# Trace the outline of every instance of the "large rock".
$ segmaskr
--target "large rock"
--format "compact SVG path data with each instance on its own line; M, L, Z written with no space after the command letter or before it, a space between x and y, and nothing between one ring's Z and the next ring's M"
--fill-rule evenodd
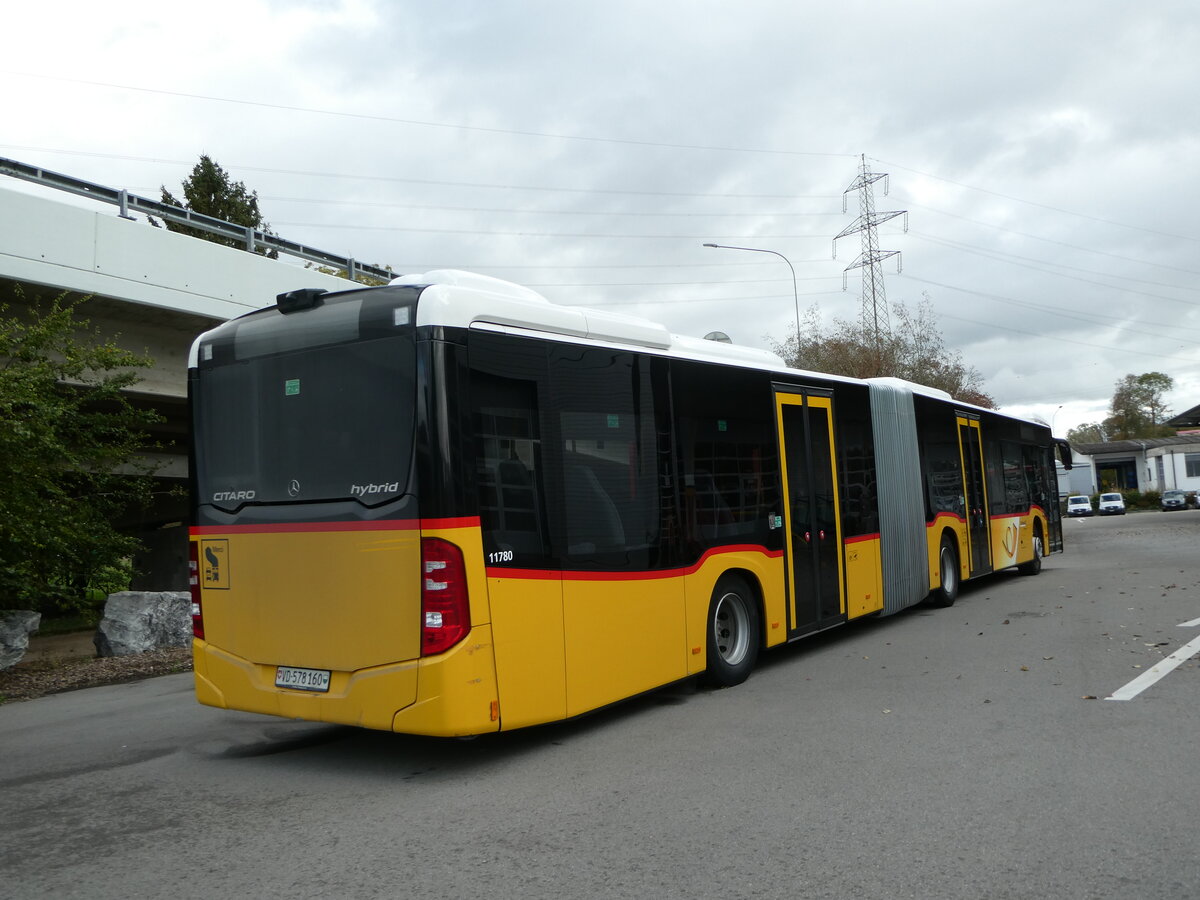
M104 657L133 655L158 649L188 646L192 638L190 593L186 592L138 592L128 591L108 595L104 615L98 627L94 640L98 655Z
M39 629L41 614L34 611L24 610L14 610L12 611L0 611L0 671L13 666L22 659L28 647L29 635Z

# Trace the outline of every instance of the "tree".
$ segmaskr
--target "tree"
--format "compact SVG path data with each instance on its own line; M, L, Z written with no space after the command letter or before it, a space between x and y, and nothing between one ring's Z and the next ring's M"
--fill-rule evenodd
M1116 383L1110 406L1110 415L1103 423L1110 440L1162 437L1172 435L1172 430L1162 424L1170 412L1164 401L1164 395L1173 388L1174 382L1171 377L1159 372L1151 372L1138 375L1128 374Z
M324 274L349 280L350 276L346 269L316 265L310 262L305 264L305 268ZM390 283L390 280L386 280L373 275L359 272L354 284L365 286L384 286ZM391 271L391 266L384 267L376 265Z
M164 185L161 189L161 201L166 204L183 208L270 234L274 234L263 220L256 192L248 190L242 181L233 182L229 174L208 155L201 155L200 160L182 184L183 202L176 198ZM165 226L171 231L185 234L234 248L246 249L245 239L236 239L177 223L168 221ZM255 251L276 259L278 250L262 248Z
M1087 423L1068 430L1067 439L1070 444L1104 443L1109 439L1102 423Z
M119 348L112 340L102 340L77 313L85 301L61 295L49 302L34 297L25 316L18 316L0 303L0 458L0 608L30 607L49 612L82 608L88 591L108 572L127 568L126 560L138 547L136 539L118 532L112 524L124 511L150 501L150 466L139 462L136 453L146 446L146 428L161 420L155 413L134 407L123 392L141 378L138 370L151 364L149 359ZM25 306L24 293L16 286L16 299Z
M884 334L878 342L864 334L859 323L836 319L831 330L822 327L818 307L811 307L802 326L802 334L789 336L785 342L773 342L775 351L793 366L813 371L859 378L891 376L947 391L958 400L993 409L996 403L984 390L983 378L977 369L963 363L961 352L948 350L936 321L929 296L925 294L915 311L900 303L893 305L893 315L897 323L890 333Z

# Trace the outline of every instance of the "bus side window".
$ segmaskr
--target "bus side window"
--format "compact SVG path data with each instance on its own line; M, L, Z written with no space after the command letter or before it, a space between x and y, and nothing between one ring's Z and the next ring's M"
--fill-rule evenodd
M612 570L652 568L660 560L664 518L661 463L657 422L659 413L655 386L665 373L663 363L622 351L573 347L556 347L551 354L552 423L546 425L547 442L554 431L553 462L562 478L561 510L563 517L562 551L568 565Z
M778 488L778 471L769 380L760 373L675 362L672 369L677 379L674 398L677 467L680 473L682 528L687 560L694 559L706 548L729 544L757 543L767 546L772 539L767 517L783 514Z
M1026 477L1023 454L1021 446L1011 441L1005 441L1001 443L1005 492L1005 513L1025 513L1030 507L1029 487Z
M544 565L548 557L547 534L542 485L541 443L536 402L536 384L531 380L503 378L476 371L472 375L473 428L476 438L476 474L481 525L488 563L521 566Z
M586 465L568 463L564 469L564 484L566 501L567 551L570 556L590 556L600 552L619 552L624 549L625 535L620 515L612 498L601 485L594 471Z
M967 515L964 492L962 467L956 435L948 429L943 430L930 423L924 445L925 471L927 486L927 498L932 514L947 513L965 521Z
M1047 472L1054 469L1047 469L1044 459L1044 448L1026 444L1022 448L1023 460L1026 479L1032 504L1040 506L1044 510L1048 509L1052 502L1050 489L1047 480Z

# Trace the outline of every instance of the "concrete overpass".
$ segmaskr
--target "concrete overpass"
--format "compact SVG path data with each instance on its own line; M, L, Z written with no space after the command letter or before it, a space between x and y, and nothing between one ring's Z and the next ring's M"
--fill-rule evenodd
M186 590L187 461L188 435L186 371L189 347L195 336L217 323L273 303L278 293L302 287L347 289L347 280L306 269L296 261L284 262L166 230L132 217L126 204L96 210L19 188L17 182L0 179L0 298L20 315L14 287L20 284L27 299L56 296L63 292L91 297L82 308L93 326L125 348L149 355L156 361L132 394L135 402L152 406L167 419L154 437L167 446L159 476L163 485L155 509L119 524L139 533L148 548L145 556L134 563L144 573L134 587L151 590Z

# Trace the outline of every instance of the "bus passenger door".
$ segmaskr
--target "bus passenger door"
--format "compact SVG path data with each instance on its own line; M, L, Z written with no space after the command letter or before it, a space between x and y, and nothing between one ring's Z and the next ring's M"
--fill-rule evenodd
M990 530L979 420L961 416L957 418L959 437L959 446L962 463L963 483L966 508L964 512L967 530L968 546L968 577L991 571Z
M843 597L844 574L841 534L840 503L837 491L835 443L832 426L832 398L828 392L789 389L777 384L775 398L783 481L786 555L788 579L789 638L816 631L845 620Z

